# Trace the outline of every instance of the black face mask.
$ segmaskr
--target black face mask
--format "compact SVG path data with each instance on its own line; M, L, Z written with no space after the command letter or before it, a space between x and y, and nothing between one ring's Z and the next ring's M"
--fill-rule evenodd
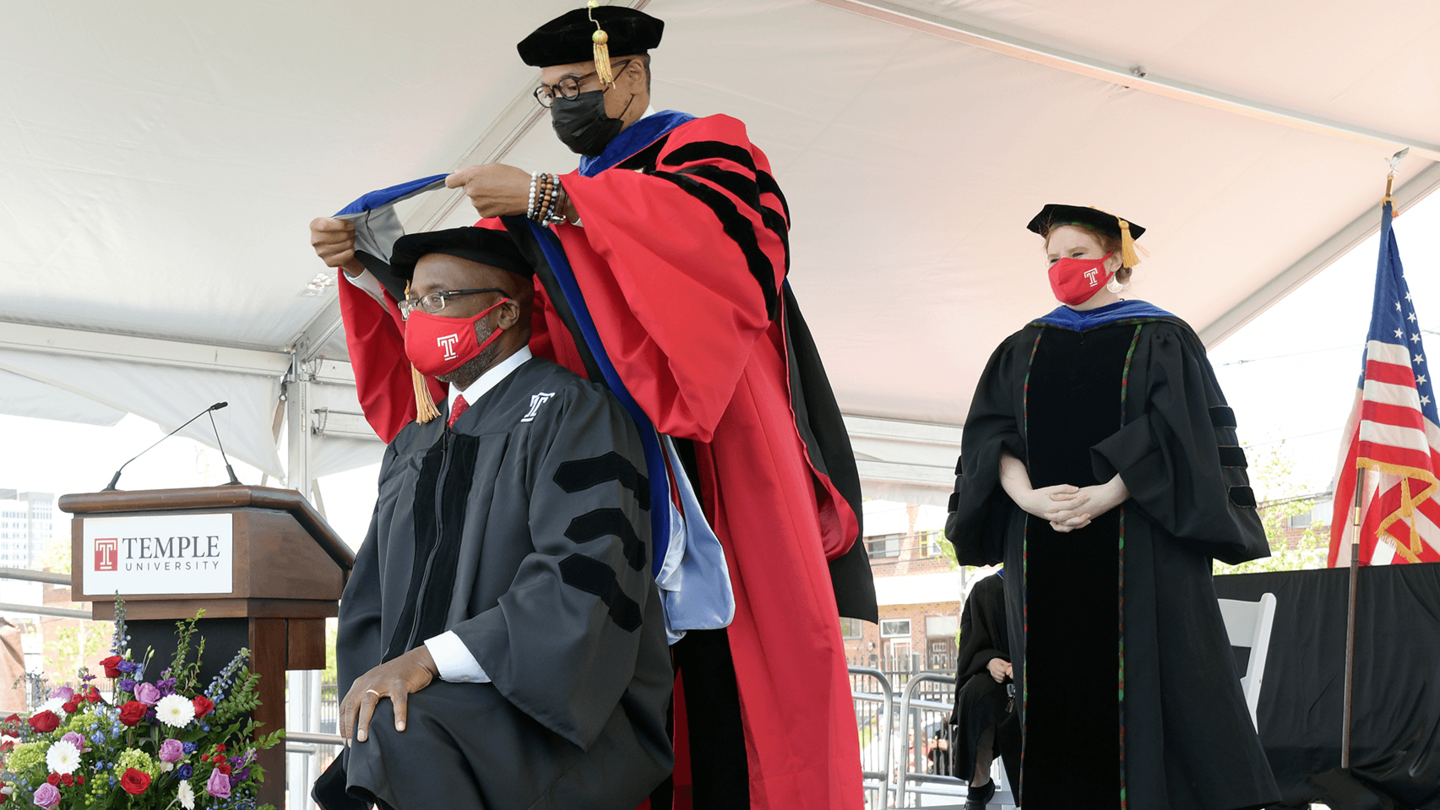
M557 98L550 109L553 127L559 139L573 152L589 157L598 157L625 125L621 119L610 118L606 113L604 90L580 92L574 99Z

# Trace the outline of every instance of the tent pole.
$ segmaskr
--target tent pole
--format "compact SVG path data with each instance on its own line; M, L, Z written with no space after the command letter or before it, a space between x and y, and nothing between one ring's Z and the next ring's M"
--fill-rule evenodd
M298 491L308 500L312 499L309 467L311 434L310 425L310 389L312 374L297 355L286 380L286 419L288 423L288 449L287 488Z
M1350 766L1350 756L1353 698L1354 659L1360 539L1362 516L1362 501L1366 475L1365 467L1358 467L1356 477L1352 540L1350 552L1350 567L1348 583L1348 599L1344 672L1342 748L1341 753L1341 768L1349 770Z

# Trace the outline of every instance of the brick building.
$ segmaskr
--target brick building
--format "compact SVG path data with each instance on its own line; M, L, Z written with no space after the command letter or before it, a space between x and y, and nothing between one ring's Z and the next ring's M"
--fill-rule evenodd
M944 537L945 508L883 501L865 502L865 542L875 580L880 617L879 625L852 619L841 620L848 657L852 665L876 667L886 671L935 670L954 673L956 642L964 596L977 579L992 572L988 569L956 568Z

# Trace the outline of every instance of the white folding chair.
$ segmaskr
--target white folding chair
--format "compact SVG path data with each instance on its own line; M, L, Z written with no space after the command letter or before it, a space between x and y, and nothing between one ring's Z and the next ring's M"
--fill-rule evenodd
M1248 667L1240 680L1252 722L1258 730L1258 706L1277 601L1273 593L1265 593L1258 602L1218 599L1231 646L1249 648Z

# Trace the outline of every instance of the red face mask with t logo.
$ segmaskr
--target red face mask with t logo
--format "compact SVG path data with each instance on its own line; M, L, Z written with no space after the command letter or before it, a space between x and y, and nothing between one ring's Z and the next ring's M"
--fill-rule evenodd
M475 324L510 298L502 299L471 318L454 318L431 315L418 309L411 312L405 323L405 352L414 367L423 374L434 377L452 372L476 356L499 337L505 331L497 326L482 343L477 341Z
M1088 300L1109 282L1114 273L1105 269L1104 262L1112 256L1113 252L1097 260L1088 260L1073 258L1061 258L1049 267L1049 280L1056 299L1067 305L1078 305Z

